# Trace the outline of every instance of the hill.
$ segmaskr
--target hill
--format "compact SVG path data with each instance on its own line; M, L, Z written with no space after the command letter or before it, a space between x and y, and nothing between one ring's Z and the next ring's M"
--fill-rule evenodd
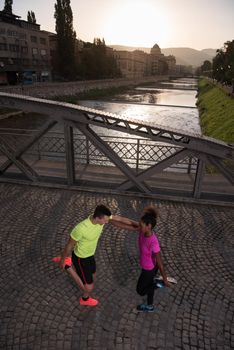
M160 51L165 55L174 55L176 59L176 63L178 64L187 65L191 65L195 67L199 66L206 60L212 61L212 59L216 54L216 49L208 49L198 50L190 48L165 48ZM150 48L142 47L133 47L118 45L107 45L117 50L120 50L133 51L137 49L141 50L147 53L150 53Z

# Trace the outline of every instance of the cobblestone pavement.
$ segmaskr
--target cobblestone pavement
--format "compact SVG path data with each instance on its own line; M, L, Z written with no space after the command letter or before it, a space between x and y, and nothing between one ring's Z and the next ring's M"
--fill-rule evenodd
M169 350L180 349L211 349L226 350L234 348L234 295L233 278L234 270L233 261L234 251L233 220L234 208L229 208L175 203L112 195L98 195L94 193L49 189L7 184L0 184L0 228L1 232L0 283L0 349L40 350L117 349L164 349ZM137 244L137 234L124 231L107 225L101 238L96 256L98 276L94 296L100 299L100 304L95 308L86 308L79 305L80 292L65 271L61 271L50 259L60 253L74 225L89 214L100 201L112 208L113 213L138 219L143 208L149 204L158 204L160 211L158 233L161 244L164 263L168 275L178 278L178 284L170 289L158 290L155 295L156 312L147 314L135 312L135 307L141 300L134 290L139 272Z

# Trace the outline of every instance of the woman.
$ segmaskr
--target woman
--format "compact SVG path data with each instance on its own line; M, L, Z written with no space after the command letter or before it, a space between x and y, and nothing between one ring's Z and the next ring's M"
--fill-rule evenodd
M130 225L121 225L121 227L130 230L139 231L138 242L139 247L140 259L141 273L138 280L136 290L139 295L143 296L147 295L147 304L141 304L137 306L137 310L143 312L150 312L154 311L154 306L153 304L155 287L154 278L157 271L159 268L165 286L170 287L170 283L168 282L167 277L165 273L161 256L160 251L160 247L158 239L156 233L152 230L156 226L157 218L157 211L153 206L145 208L142 216L138 225L137 223Z

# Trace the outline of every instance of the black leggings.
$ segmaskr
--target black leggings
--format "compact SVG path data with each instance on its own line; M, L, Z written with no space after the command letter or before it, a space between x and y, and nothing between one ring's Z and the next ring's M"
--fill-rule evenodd
M136 289L137 293L141 296L147 295L147 303L148 305L152 305L153 304L154 294L155 287L154 286L153 280L157 270L154 268L151 270L146 270L142 269L141 273L138 280Z

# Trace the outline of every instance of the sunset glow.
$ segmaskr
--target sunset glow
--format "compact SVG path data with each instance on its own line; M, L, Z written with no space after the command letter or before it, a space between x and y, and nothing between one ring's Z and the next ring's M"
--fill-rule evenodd
M107 44L113 44L126 45L140 47L152 47L156 42L161 48L170 47L189 47L197 49L212 48L221 48L224 42L229 40L233 40L233 24L234 0L193 0L117 0L91 0L81 1L71 0L71 5L73 13L73 25L78 37L82 40L92 42L95 37L104 38ZM41 29L55 32L54 8L55 0L24 0L16 1L13 1L13 12L18 15L23 19L27 19L27 10L35 11L37 22L41 25Z
M161 7L158 7L156 12L155 7L151 1L147 3L137 2L134 4L131 2L125 2L122 7L115 5L111 14L111 16L108 16L103 28L103 30L106 34L105 37L107 42L111 42L118 44L125 43L125 45L142 46L142 42L146 46L152 47L158 41L162 47L165 45L171 30L169 17ZM154 38L151 33L156 33Z

